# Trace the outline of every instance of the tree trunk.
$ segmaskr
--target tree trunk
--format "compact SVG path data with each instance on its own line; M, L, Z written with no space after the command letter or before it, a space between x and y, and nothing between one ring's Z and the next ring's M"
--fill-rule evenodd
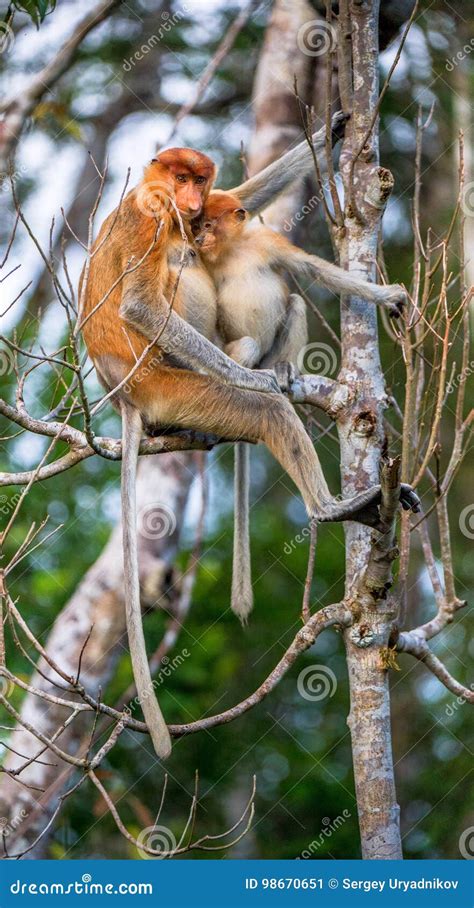
M393 616L390 610L374 603L371 597L359 595L360 579L367 567L371 534L368 528L351 523L346 525L346 594L353 604L354 624L345 634L351 698L350 726L363 857L367 859L388 859L401 857L399 810L396 799L391 745L390 706L387 672L382 666L381 651L388 646ZM368 279L374 279L381 212L393 185L390 173L379 167L377 123L354 167L354 192L350 190L352 157L365 140L377 103L379 87L378 70L378 0L349 1L352 38L353 111L340 159L344 182L346 203L344 236L338 238L341 264ZM339 378L357 392L355 398L338 422L341 451L342 490L345 495L351 495L379 481L379 470L383 439L383 411L387 403L379 353L376 308L356 297L341 300L342 367Z
M256 73L253 94L253 109L255 117L255 128L249 150L248 169L250 175L255 174L286 151L293 143L301 140L302 128L301 114L294 89L296 77L299 95L303 101L309 101L313 58L298 50L298 33L308 20L314 19L314 12L306 0L276 0L265 34L265 38ZM292 185L265 209L264 220L271 227L291 237L298 222L293 218L301 207L305 193L304 183L300 181Z
M63 670L74 677L77 673L81 651L92 626L90 639L83 653L80 678L90 695L98 696L110 679L119 656L127 648L123 591L123 570L121 528L121 523L115 528L104 550L56 619L45 648ZM169 578L178 549L179 535L188 494L194 475L195 456L189 452L144 457L140 463L137 487L137 512L142 511L144 532L139 534L140 578L145 605L158 604ZM13 854L29 846L48 823L70 773L70 767L46 749L39 762L33 762L18 776L24 783L45 789L43 794L25 787L11 776L3 775L0 790L0 815L11 821L19 817L26 817L19 825L11 823L14 829L8 837L8 851ZM51 738L71 711L27 693L20 714L38 731ZM10 753L4 766L11 770L25 763L26 759L42 750L40 742L19 725L11 742L22 758ZM91 713L81 713L62 733L58 742L63 750L73 754L81 748L86 730L91 728ZM57 694L57 688L36 672L30 683L36 688ZM34 850L27 854L28 858L42 858L48 839L46 835ZM50 667L40 660L39 669L54 680L59 681ZM162 534L166 519L169 532Z

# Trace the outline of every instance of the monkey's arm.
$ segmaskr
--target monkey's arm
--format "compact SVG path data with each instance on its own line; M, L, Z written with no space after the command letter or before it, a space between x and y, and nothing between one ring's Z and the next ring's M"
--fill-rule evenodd
M203 372L237 388L265 393L281 393L275 374L271 371L261 370L253 371L237 364L178 315L169 309L169 305L165 302L158 307L141 301L133 290L127 289L124 294L119 314L128 324L151 341L159 337L157 345L167 353L176 355L185 367Z
M314 166L313 156L308 143L305 139L295 147L239 186L228 191L238 196L243 207L253 216L263 210L274 198L291 184L309 174ZM322 154L325 148L326 131L324 127L313 134L313 147L320 164L321 170L325 172L326 164ZM339 111L332 117L331 128L333 146L343 133L347 115Z
M305 274L313 278L319 284L339 294L352 294L385 308L391 317L398 318L402 312L407 300L406 290L400 285L380 285L369 282L351 272L346 270L315 255L309 254L290 243L284 238L274 233L274 242L272 246L272 264L284 268L295 276Z

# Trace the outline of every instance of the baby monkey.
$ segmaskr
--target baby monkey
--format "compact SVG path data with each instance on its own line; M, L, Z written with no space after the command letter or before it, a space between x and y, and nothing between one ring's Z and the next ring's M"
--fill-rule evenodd
M250 224L249 215L236 195L222 191L212 191L205 203L202 216L193 226L195 241L205 265L214 280L217 294L217 319L218 331L224 342L224 352L242 366L265 368L282 364L276 370L283 383L289 364L295 363L308 338L305 303L300 296L291 293L282 272L310 275L320 284L335 292L357 295L384 308L392 318L399 318L406 300L406 293L400 285L382 286L370 283L317 256L306 253L272 230L255 220ZM234 565L231 602L232 608L244 622L253 606L250 564L249 525L249 478L248 445L239 442L235 448Z

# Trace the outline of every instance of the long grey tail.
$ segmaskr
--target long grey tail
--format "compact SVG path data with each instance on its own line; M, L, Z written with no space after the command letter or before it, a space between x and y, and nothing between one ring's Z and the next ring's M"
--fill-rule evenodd
M171 739L166 724L156 697L150 672L142 623L139 582L137 539L136 484L138 453L142 430L141 416L137 410L122 401L122 480L121 484L125 606L128 637L133 673L139 702L157 755L164 760L171 754Z
M233 564L231 608L244 625L253 607L253 594L251 576L251 566L249 520L249 445L240 441L234 447L234 529L233 552Z
M305 140L239 186L232 190L232 194L236 195L248 212L254 215L261 211L280 193L289 185L310 173L314 165L312 153L307 141ZM326 164L325 157L322 153L325 147L326 129L324 127L313 134L313 145L322 172L326 171ZM334 145L341 136L347 116L340 111L333 115L331 126L332 132L332 144Z

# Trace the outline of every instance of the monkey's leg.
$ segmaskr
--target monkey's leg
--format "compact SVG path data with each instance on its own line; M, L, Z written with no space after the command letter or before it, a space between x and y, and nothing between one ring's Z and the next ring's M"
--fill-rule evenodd
M253 371L240 366L178 315L164 301L157 309L142 299L144 293L132 282L124 292L119 312L124 321L150 341L160 338L158 346L171 355L176 355L186 368L197 369L231 385L264 393L275 393L279 395L280 391L276 377L271 371Z
M285 319L279 330L272 348L262 359L259 364L259 368L271 368L275 363L284 362L296 363L299 355L308 342L307 309L303 298L297 294L290 294Z
M380 285L368 282L351 271L346 270L313 254L309 254L279 238L275 260L285 267L288 271L296 276L303 273L314 279L317 283L338 294L351 294L356 295L367 301L378 305L386 309L390 317L398 318L402 313L407 301L407 292L401 285Z
M380 486L375 486L349 499L336 500L330 493L316 451L299 418L289 402L281 395L269 395L237 389L200 374L174 369L157 369L154 373L144 379L135 391L146 395L147 419L162 425L173 425L212 433L231 440L245 439L264 442L297 486L304 500L309 515L318 520L330 521L353 520L379 528L380 524L377 506L380 502ZM402 488L402 503L416 507L418 500L409 488Z
M122 448L123 452L122 469L122 523L126 620L131 660L138 698L157 755L164 760L171 752L171 739L155 693L149 667L141 615L138 566L137 538L136 491L136 478L138 451L142 430L142 424L139 411L122 402Z
M261 349L259 343L253 338L249 336L245 336L235 341L230 342L224 346L224 353L241 366L252 369L258 365L261 355Z

